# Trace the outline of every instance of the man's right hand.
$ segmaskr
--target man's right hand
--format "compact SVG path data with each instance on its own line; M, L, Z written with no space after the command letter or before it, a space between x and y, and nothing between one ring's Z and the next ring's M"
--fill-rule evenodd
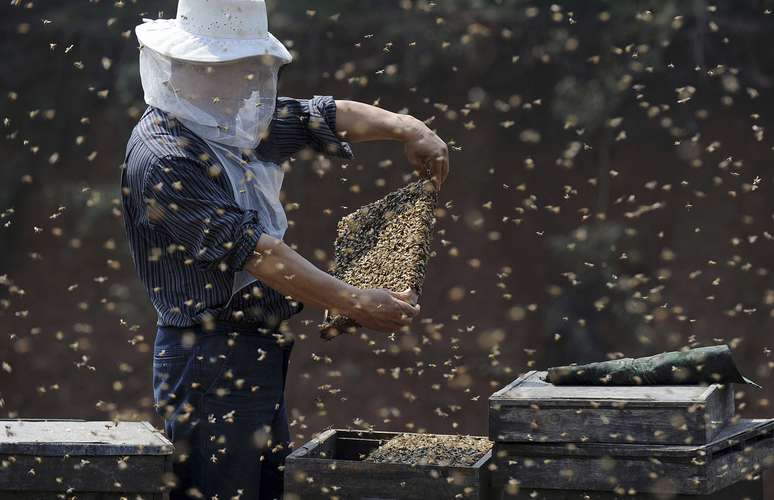
M410 289L400 293L381 288L377 289L362 289L356 294L355 303L344 313L364 327L383 332L394 332L410 324L420 311L419 305L415 305L418 298L416 293Z

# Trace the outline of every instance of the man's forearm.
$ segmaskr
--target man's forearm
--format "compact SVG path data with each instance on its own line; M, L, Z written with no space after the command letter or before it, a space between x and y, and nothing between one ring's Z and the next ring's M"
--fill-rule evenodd
M425 123L414 117L395 113L370 105L354 101L336 100L336 129L343 139L352 142L360 142L380 140L396 140L404 143L407 159L415 171L420 175L429 174L438 190L448 175L449 168L448 147Z
M255 250L258 254L249 259L244 269L270 287L288 296L321 309L335 309L341 311L349 311L356 303L356 295L357 289L319 269L280 240L263 233Z
M336 100L336 130L347 140L353 143L380 140L393 140L406 141L426 130L423 123L414 117L395 113L370 105L354 101L342 100Z

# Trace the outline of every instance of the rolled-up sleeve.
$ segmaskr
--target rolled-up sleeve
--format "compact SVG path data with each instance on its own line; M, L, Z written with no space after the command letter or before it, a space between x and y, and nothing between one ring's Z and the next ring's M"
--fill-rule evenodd
M310 99L298 99L286 97L278 98L277 105L267 138L260 143L256 151L259 157L280 163L304 148L309 147L328 156L350 159L354 156L350 144L338 137L336 127L336 103L332 96L315 96Z
M265 231L256 211L243 209L236 204L225 179L212 176L208 166L185 158L162 158L152 165L146 173L143 185L143 196L146 208L144 217L152 229L163 232L179 247L175 250L182 251L188 263L201 270L241 270L254 250L260 237Z

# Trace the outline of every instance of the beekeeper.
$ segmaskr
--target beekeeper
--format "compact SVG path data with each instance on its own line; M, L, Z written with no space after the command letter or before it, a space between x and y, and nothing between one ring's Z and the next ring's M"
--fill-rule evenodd
M285 381L292 341L280 326L306 304L342 312L368 328L389 333L409 324L418 312L414 293L352 287L317 268L281 241L288 225L279 196L284 174L279 164L306 146L333 157L352 158L351 141L390 140L403 141L409 162L421 173L428 171L439 189L448 172L447 145L419 120L353 101L336 101L328 95L302 99L277 97L278 71L292 60L290 53L269 31L264 0L179 0L176 19L146 21L135 29L140 45L140 72L147 108L129 138L122 178L123 217L135 267L158 314L153 363L153 386L157 411L165 418L165 431L176 446L172 498L279 499L283 491L282 466L290 441L284 397Z

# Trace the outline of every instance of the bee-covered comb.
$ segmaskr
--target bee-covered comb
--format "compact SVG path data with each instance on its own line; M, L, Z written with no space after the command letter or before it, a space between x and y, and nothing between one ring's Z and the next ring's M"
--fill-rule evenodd
M438 195L433 183L424 179L409 184L345 216L338 222L333 275L353 286L361 288L384 288L400 293L411 287L420 296L430 252ZM324 321L320 328L322 338L329 340L343 333L353 333L359 325L351 318L326 311Z

